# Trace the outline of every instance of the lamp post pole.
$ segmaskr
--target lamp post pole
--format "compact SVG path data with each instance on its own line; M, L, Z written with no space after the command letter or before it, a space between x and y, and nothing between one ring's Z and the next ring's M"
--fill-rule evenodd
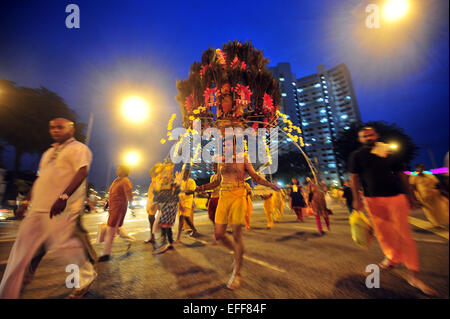
M87 133L85 143L88 147L92 131L93 124L94 118L94 111L92 111L90 115L87 131Z

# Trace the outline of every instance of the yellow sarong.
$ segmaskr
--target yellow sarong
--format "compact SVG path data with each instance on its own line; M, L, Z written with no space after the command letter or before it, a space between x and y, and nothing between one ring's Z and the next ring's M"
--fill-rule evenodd
M244 224L244 220L246 213L248 205L247 198L247 191L243 182L241 183L222 183L220 186L220 195L216 211L215 220L215 224L226 224L237 225Z
M449 202L448 198L444 197L436 187L439 183L439 180L433 175L422 174L422 176L416 175L411 175L409 179L410 184L416 185L415 195L417 199L421 204L424 212L428 220L435 226L445 226L449 225Z
M266 199L264 199L264 209L266 216L267 222L267 226L268 228L272 228L274 224L272 215L274 211L274 203L273 196L274 198L273 194L270 198Z

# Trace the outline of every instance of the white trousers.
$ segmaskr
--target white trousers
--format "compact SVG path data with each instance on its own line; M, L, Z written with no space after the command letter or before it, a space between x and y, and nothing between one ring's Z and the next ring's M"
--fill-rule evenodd
M105 245L103 255L111 255L112 244L115 236L117 235L129 243L135 242L135 238L127 233L127 231L121 227L109 227L106 223L98 224L98 230L97 243L105 242Z
M6 268L0 286L0 298L15 299L19 298L25 272L31 261L43 244L47 253L55 253L64 264L64 272L68 264L73 264L79 267L80 281L79 279L80 288L83 288L95 279L96 273L92 264L89 260L82 243L78 238L74 236L78 216L78 212L65 212L50 219L48 212L37 212L29 210L20 225L17 237L10 253Z

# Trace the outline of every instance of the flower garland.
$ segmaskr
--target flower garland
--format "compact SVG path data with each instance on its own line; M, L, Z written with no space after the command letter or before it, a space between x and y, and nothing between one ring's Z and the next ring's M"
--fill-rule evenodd
M293 141L300 144L301 147L304 147L304 143L303 139L300 135L302 132L300 127L293 125L292 121L290 121L287 117L287 115L277 110L277 115L282 118L282 122L288 125L282 129L286 131L286 135ZM297 135L292 134L293 131L297 131Z

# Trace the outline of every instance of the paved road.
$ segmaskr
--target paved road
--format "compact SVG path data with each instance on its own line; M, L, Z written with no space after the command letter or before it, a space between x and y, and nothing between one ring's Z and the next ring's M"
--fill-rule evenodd
M120 239L116 239L113 249L113 261L97 264L98 278L85 298L178 298L182 299L197 298L213 299L218 298L240 299L293 298L428 298L414 288L409 286L402 277L404 269L381 272L380 288L368 289L365 284L367 274L365 270L367 265L379 262L383 257L377 242L367 250L359 248L352 242L346 209L341 205L329 203L334 213L331 217L332 229L323 236L319 236L313 218L309 216L304 223L297 222L294 215L287 208L284 218L270 230L266 230L264 214L260 203L256 203L252 221L253 230L243 232L246 252L243 269L244 283L238 291L228 291L225 286L232 269L232 254L221 246L213 245L213 229L205 211L196 211L195 222L202 236L195 239L183 234L181 243L173 250L157 256L152 255L153 246L142 243L148 236L148 221L144 210L136 210L136 218L128 214L123 226L138 239L130 252L126 254L126 243ZM412 214L413 233L418 245L423 280L439 292L442 298L448 298L449 258L448 232L435 233L419 209ZM71 292L65 287L66 265L60 264L50 252L43 260L32 283L24 288L23 298L64 298ZM5 265L17 229L18 222L0 223L0 278L3 274ZM84 223L94 243L96 237L97 225L105 220L106 213L95 213L84 216ZM95 249L101 255L102 245L94 244Z

